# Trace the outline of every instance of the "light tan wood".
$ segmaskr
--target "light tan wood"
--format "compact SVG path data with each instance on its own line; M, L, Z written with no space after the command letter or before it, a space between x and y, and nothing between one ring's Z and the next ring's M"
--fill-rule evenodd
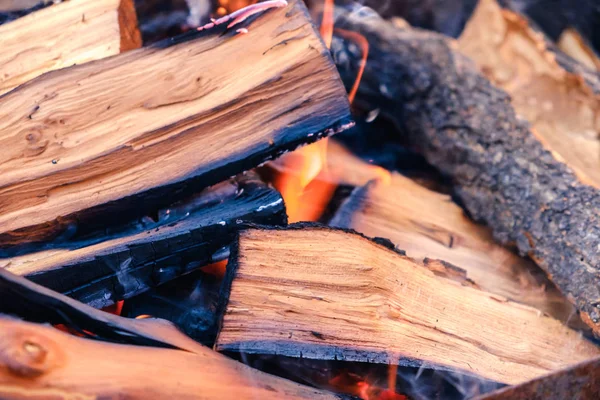
M558 48L568 55L589 68L598 71L600 68L600 60L594 51L589 45L584 38L580 35L578 31L573 28L568 28L563 31L558 40L557 43Z
M362 361L394 363L400 358L464 370L496 381L513 384L530 379L599 354L599 349L553 319L530 307L511 302L502 297L439 276L410 259L358 235L323 227L277 230L249 230L240 234L236 269L230 274L231 292L215 347L219 350L234 350L252 353L272 353L313 358L330 358Z
M42 239L64 228L70 216L103 204L194 179L196 185L206 186L214 184L280 153L334 132L333 126L342 129L349 119L349 109L344 88L326 49L301 2L294 0L286 7L267 11L246 23L249 33L236 33L236 29L196 32L197 36L163 48L150 47L43 75L0 98L0 146L5 150L0 156L0 246Z
M32 13L6 24L0 25L0 95L46 72L111 56L124 51L141 47L141 36L139 32L133 0L70 0Z
M534 263L495 243L489 229L470 220L449 195L435 192L395 172L390 182L374 181L364 188L357 190L341 207L331 223L335 226L354 229L371 237L383 237L389 239L409 256L417 259L438 258L465 269L469 278L485 290L537 308L563 321L576 316L575 308L567 301Z
M473 59L488 78L511 95L515 111L532 124L533 131L553 154L571 166L586 183L600 187L600 141L597 136L600 129L600 99L587 84L583 77L569 72L559 65L554 54L547 47L543 37L529 26L524 18L508 10L502 10L495 0L482 0L458 41L459 50Z
M69 335L49 327L4 318L0 318L0 378L0 398L5 399L122 399L240 399L337 399L335 395L263 373L225 357L207 348L197 347L191 352L98 342Z

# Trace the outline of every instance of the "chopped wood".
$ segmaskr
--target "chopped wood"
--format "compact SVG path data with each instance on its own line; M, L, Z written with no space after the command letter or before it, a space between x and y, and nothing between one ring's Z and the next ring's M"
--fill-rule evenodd
M224 313L215 348L219 350L356 361L413 365L423 363L462 370L496 381L515 384L587 359L600 351L580 335L534 309L440 276L409 258L359 235L326 227L298 225L290 229L256 229L240 232L238 247L233 249L222 297Z
M353 229L371 237L382 237L390 239L397 247L407 252L408 256L419 259L441 259L465 269L468 276L482 289L537 308L562 321L567 321L575 312L573 307L548 280L536 265L494 242L489 229L470 220L448 195L433 191L395 172L390 182L374 181L354 191L351 197L342 206L329 225Z
M600 334L600 287L598 253L600 245L600 194L598 190L581 182L569 167L547 150L530 130L526 122L516 117L508 95L491 84L467 58L452 49L448 39L434 33L408 29L401 30L375 16L362 18L352 15L340 15L336 26L363 34L369 40L370 52L357 102L376 108L402 128L408 142L442 172L453 179L456 195L474 220L484 222L492 228L495 239L505 244L515 244L522 255L528 255L545 270L566 297L576 305L582 318L596 333ZM361 55L348 50L348 42L336 37L334 47L339 69L348 85L352 84Z
M169 200L165 194L187 189L207 187L295 148L342 130L351 125L346 93L333 64L301 1L293 0L288 6L256 14L230 28L225 23L200 32L196 31L149 47L46 74L0 97L0 143L6 150L0 159L0 249L48 239L68 229L88 229L124 215L141 214L149 207L157 207ZM241 28L247 29L249 33L238 33Z
M596 118L600 110L600 97L581 75L567 70L561 66L546 44L543 35L528 26L527 20L515 13L501 8L495 0L482 0L458 42L459 50L473 59L488 78L495 84L509 93L516 113L529 121L532 126L532 131L548 149L552 151L578 173L585 182L600 188L600 141L597 133L600 129L600 119Z
M128 319L98 310L11 273L6 270L0 269L0 284L1 292L4 297L0 303L0 313L16 316L30 321L39 322L61 324L82 335L119 343L171 348L194 352L201 346L178 330L168 321L156 319Z
M18 275L24 276L42 285L65 294L98 308L105 307L119 300L133 296L214 261L214 254L232 242L239 227L247 223L270 224L285 224L287 220L283 200L278 192L255 178L244 177L222 183L159 213L159 220L144 227L134 227L116 236L101 236L92 240L61 244L56 248L6 259L0 261L0 266Z
M538 378L529 382L516 386L507 387L491 393L478 397L473 400L550 400L559 399L582 400L597 400L600 396L600 358L596 358Z
M0 321L0 329L3 333L0 338L0 395L2 399L45 398L121 398L146 400L151 398L202 399L339 399L341 396L305 386L255 370L199 345L194 353L175 350L106 343L76 337L46 326L23 322L3 317Z
M70 0L63 3L40 9L9 23L0 25L0 95L46 72L115 55L141 46L141 38L138 28L134 0ZM36 129L24 128L21 137L33 131L32 135L42 135ZM62 91L58 92L59 87L48 87L46 94L51 95L54 90L56 95L62 95ZM35 140L30 140L30 145L34 144ZM3 104L1 108L6 109L7 105ZM23 113L17 116L23 119Z
M582 37L578 31L573 28L568 28L562 32L558 40L557 45L559 49L579 62L589 68L597 71L600 70L600 59L586 39Z

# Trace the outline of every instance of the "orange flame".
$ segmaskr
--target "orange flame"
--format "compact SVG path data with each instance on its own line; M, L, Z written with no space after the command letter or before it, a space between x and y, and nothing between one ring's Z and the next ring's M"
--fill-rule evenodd
M333 390L350 394L358 397L364 400L407 400L406 396L395 392L395 388L391 389L384 389L376 385L372 384L367 380L353 373L348 372L344 372L331 379L329 382Z

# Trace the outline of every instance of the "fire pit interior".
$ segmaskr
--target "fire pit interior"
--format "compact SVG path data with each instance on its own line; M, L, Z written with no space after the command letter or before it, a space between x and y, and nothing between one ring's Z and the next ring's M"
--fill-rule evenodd
M0 0L0 399L68 399L414 399L600 399L600 93L600 35L596 29L600 9L594 1L478 0L414 1L300 0Z

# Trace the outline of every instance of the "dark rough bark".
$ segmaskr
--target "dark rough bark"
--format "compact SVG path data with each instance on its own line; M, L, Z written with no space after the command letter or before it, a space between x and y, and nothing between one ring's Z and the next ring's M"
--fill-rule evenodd
M98 308L112 304L118 300L136 295L207 264L219 260L219 250L233 241L239 225L247 223L285 224L287 220L284 203L278 192L250 176L218 185L189 200L161 212L158 222L142 227L131 228L117 236L94 238L97 243L83 242L71 243L58 254L13 266L9 264L6 268L33 281Z
M516 244L521 254L531 256L580 310L583 318L594 330L596 334L600 334L600 284L599 275L600 217L600 194L597 189L581 184L571 169L555 159L529 131L528 124L516 117L507 94L490 84L469 60L453 51L442 36L411 29L401 31L375 17L340 16L337 27L358 31L369 39L371 50L357 101L374 108L378 107L404 131L409 142L426 156L427 160L453 179L456 193L473 218L492 227L496 239L505 244ZM360 53L349 48L348 43L337 39L333 47L339 70L347 83L354 79Z
M570 368L564 369L526 383L516 386L508 387L483 396L477 397L477 400L547 400L556 399L597 400L600 396L600 358L593 359L576 365Z

